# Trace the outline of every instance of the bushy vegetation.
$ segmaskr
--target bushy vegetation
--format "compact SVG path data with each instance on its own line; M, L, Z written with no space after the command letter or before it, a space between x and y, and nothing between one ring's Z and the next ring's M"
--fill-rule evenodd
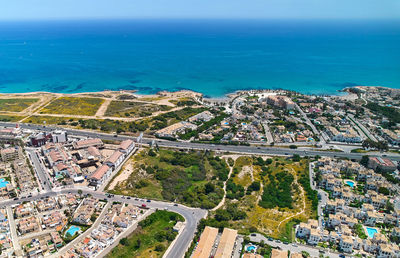
M0 115L0 121L5 122L15 122L20 120L24 117L20 116L14 116L4 115Z
M220 124L228 115L224 113L223 113L214 118L209 121L205 122L201 125L195 130L193 130L189 131L184 134L180 135L179 137L184 140L188 140L193 137L197 138L199 134L213 126L217 124Z
M367 236L363 227L361 224L355 224L354 227L356 234L362 239L367 239Z
M225 161L209 152L196 151L182 152L164 149L160 149L159 151L151 150L146 153L142 153L138 156L135 170L120 189L119 190L127 194L136 195L143 197L150 197L154 198L154 192L158 192L160 198L170 201L180 202L191 206L209 209L215 207L221 200L224 194L222 187L229 174L229 169ZM146 180L141 176L137 176L143 172L139 171L145 171Z
M299 175L297 181L301 184L303 188L306 193L306 197L311 201L312 205L311 207L313 212L316 212L318 207L318 191L312 189L310 184L310 180L308 171L308 167L306 170L302 171L302 173L299 173Z
M0 111L19 112L23 111L24 110L30 106L38 101L38 99L36 98L18 98L14 99L0 99Z
M291 185L294 180L293 174L282 172L278 172L275 176L271 174L269 176L269 182L264 188L262 198L259 203L260 206L264 208L272 208L276 207L285 208L292 208L292 201L293 203L292 194L292 189Z
M205 108L199 108L185 107L185 108L175 111L168 112L154 117L149 121L148 120L148 124L151 130L158 130L166 127L177 122L186 120L187 119L192 116L202 112L206 110Z
M111 258L118 257L118 258L131 257L148 257L148 253L151 252L153 256L151 257L162 257L162 256L169 245L176 237L177 233L172 230L177 221L183 221L183 217L173 212L158 210L143 220L138 223L139 227L130 235L126 238L122 238L118 246L113 249L107 256Z
M61 114L78 115L82 115L91 116L95 115L97 111L100 106L104 101L103 99L99 98L74 97L73 97L60 97L51 102L51 103L39 111L41 113L52 114Z
M144 117L152 115L154 112L163 111L167 111L171 109L171 107L165 105L149 104L144 103L140 102L128 101L111 101L105 113L106 116L119 117Z
M378 104L373 102L369 102L366 106L368 108L372 111L380 115L382 115L388 118L389 122L394 123L400 123L400 112L397 111L396 108L384 106L382 106Z

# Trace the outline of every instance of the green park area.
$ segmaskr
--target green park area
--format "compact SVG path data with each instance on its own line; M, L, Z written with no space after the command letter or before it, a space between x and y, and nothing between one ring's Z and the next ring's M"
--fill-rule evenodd
M125 180L118 183L110 192L117 194L121 194L135 196L143 198L148 198L172 201L195 207L200 207L209 209L214 207L223 199L223 182L227 179L229 172L228 166L224 160L210 152L198 151L192 151L184 152L165 149L145 149L130 159L123 167L121 173L125 170L129 171L129 177Z
M119 243L107 256L109 258L148 257L162 257L170 244L175 238L178 233L172 230L177 221L184 221L183 217L173 212L158 210L139 222L138 227L134 232L127 237L121 239Z
M63 114L72 115L91 116L95 115L98 109L104 101L103 99L99 98L74 97L73 97L60 97L51 102L51 103L40 110L40 113L47 114Z
M39 100L36 98L17 98L13 99L0 99L0 111L13 112L20 112L31 106L33 104L37 102Z
M161 111L169 111L172 107L164 105L150 104L145 103L141 102L127 101L111 101L105 113L105 116L114 117L144 117L151 116L153 113Z

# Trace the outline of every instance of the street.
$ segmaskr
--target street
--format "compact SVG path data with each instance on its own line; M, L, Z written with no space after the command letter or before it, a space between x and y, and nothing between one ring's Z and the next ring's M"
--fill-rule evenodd
M0 207L10 207L13 205L27 201L31 201L50 196L55 196L61 194L73 193L78 195L78 191L82 191L83 195L89 194L98 199L106 199L110 202L120 202L131 203L137 206L140 206L145 203L149 208L160 209L167 209L182 215L185 219L186 224L185 227L177 237L175 245L167 256L169 258L183 257L192 240L197 229L197 225L201 218L203 218L207 215L207 211L199 208L192 208L181 205L176 206L172 203L157 201L146 202L146 200L140 201L130 197L125 196L113 195L113 197L109 198L106 193L90 190L83 188L66 188L62 189L47 191L28 197L24 197L17 200L0 201Z

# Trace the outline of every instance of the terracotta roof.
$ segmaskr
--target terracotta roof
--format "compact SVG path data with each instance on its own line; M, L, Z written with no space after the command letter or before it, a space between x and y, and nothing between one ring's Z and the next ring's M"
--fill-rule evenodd
M124 154L119 151L115 151L108 159L107 162L114 163Z
M129 148L129 145L130 147L133 143L133 141L129 139L127 140L125 140L120 143L119 148L125 150Z
M92 179L100 180L106 173L110 168L110 167L106 165L103 165L97 169L91 176L91 180Z

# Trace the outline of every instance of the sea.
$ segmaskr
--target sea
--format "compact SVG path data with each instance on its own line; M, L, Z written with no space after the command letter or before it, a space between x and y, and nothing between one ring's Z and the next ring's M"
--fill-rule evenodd
M338 94L343 88L360 85L400 88L400 20L207 20L147 20L96 20L0 21L0 93L17 93L39 91L63 93L95 92L105 90L135 90L141 94L151 94L162 90L173 91L187 89L199 92L211 97L219 97L237 90L256 89L286 89L308 94Z

